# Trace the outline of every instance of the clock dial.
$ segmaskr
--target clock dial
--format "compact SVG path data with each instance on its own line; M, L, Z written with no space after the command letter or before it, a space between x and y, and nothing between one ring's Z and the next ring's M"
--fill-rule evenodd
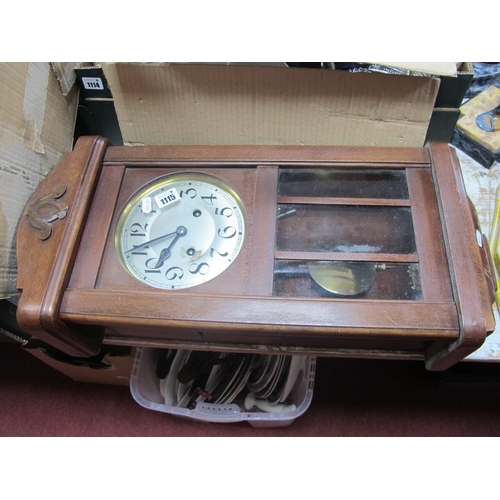
M116 251L124 268L139 280L153 287L165 289L181 289L199 285L216 277L229 267L237 256L243 244L246 227L246 211L243 203L234 189L225 182L214 176L198 172L183 172L168 175L157 179L141 188L130 198L119 216L115 236Z

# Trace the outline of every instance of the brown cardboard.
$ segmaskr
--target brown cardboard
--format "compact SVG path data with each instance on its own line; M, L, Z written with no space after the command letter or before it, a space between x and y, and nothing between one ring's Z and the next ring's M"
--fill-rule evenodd
M77 105L78 89L72 89L67 96L63 96L60 85L50 63L0 63L0 298L10 298L19 296L16 288L17 270L15 252L15 236L17 225L29 196L47 174L58 162L64 153L71 150Z
M82 358L70 360L61 360L54 356L51 350L38 346L30 347L29 343L23 349L31 354L41 361L77 382L97 383L101 384L112 385L129 386L134 360L134 352L115 354L112 352L108 352L97 362L93 362Z
M75 83L76 79L75 69L79 63L73 62L52 62L51 64L54 72L60 84L63 95L68 95L72 88Z
M321 69L268 67L240 65L215 65L152 63L103 63L103 69L112 92L124 143L148 145L233 144L401 146L423 146L440 81L436 78L346 72Z

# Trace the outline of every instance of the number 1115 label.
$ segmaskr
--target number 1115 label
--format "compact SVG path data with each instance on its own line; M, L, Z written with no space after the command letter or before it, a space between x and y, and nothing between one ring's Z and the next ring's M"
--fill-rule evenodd
M180 196L175 188L171 188L155 196L154 197L156 203L160 209L172 204L180 200Z

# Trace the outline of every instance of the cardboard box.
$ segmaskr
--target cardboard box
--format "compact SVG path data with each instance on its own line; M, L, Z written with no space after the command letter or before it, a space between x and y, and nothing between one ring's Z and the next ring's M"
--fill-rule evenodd
M435 105L436 108L460 108L474 76L474 71L471 62L463 62L458 68L456 76L441 76L440 78L441 82Z
M440 83L439 78L345 72L322 69L251 66L241 65L146 63L103 63L103 69L112 93L124 143L130 145L214 145L229 144L400 146L423 146Z
M405 74L413 76L420 76L424 75L439 77L440 81L439 91L435 102L425 141L441 141L450 142L458 119L460 115L460 108L474 76L473 64L468 62L454 63L409 63L388 62L384 63L334 63L336 67L356 72L361 71L385 73L390 74Z
M123 142L115 111L113 97L101 67L97 65L83 64L78 64L74 71L80 90L78 109L78 114L77 129L74 135L100 135L107 138L115 145L122 145Z
M456 76L440 76L441 83L427 133L426 141L433 140L451 142L457 122L460 117L460 108L474 76L472 64L468 62L463 62L458 68Z
M69 94L76 80L76 76L75 69L79 63L73 62L68 63L56 62L52 62L51 64L54 72L58 80L61 87L62 92L65 96Z
M59 161L64 153L72 149L74 124L76 115L78 90L73 87L65 97L58 79L50 63L0 63L0 298L13 298L19 295L16 288L17 274L15 243L17 225L29 197L42 180Z
M441 82L435 105L436 108L459 108L462 104L462 102L474 76L473 64L469 62L463 62L459 63L453 62L444 63L440 62L410 63L386 62L388 63L336 63L344 66L354 64L367 71L374 71L398 74L435 76L439 78Z
M134 353L131 347L104 346L99 355L89 358L76 358L68 356L37 340L33 339L23 346L23 349L31 354L41 361L74 380L80 382L127 386L129 385L134 361Z
M463 62L457 63L453 62L445 63L434 62L426 63L395 63L371 63L383 65L408 72L408 74L425 74L439 77L441 81L440 87L435 104L435 108L459 108L469 87L474 76L473 64L469 62Z
M457 121L460 116L460 108L434 108L429 125L425 142L432 141L441 141L450 142L454 132Z

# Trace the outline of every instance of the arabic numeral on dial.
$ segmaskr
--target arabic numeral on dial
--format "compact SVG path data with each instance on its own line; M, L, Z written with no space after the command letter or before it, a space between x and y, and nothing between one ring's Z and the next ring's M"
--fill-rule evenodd
M130 235L133 236L141 236L145 238L148 225L148 223L145 224L144 227L140 224L139 223L135 223L131 225L130 230Z
M216 254L221 257L226 257L229 255L228 252L222 253L215 249L216 248L211 248L210 251L210 256L213 258L215 255Z
M181 190L179 194L181 198L185 195L192 199L193 199L197 196L197 192L196 189L192 188L190 188L186 190L187 191Z
M132 249L126 250L123 247L124 254L127 259L131 259L134 256L148 256L148 255L147 251L143 250L143 248L141 248L141 245L132 245Z
M165 277L166 279L171 281L176 279L180 280L182 279L184 275L184 271L181 267L175 266L173 266L168 269L165 273Z
M214 200L217 200L217 198L215 195L211 194L210 196L201 196L201 199L206 203L210 205L214 205Z
M207 275L209 271L209 266L210 265L205 262L203 262L199 264L198 265L193 263L189 268L189 273L194 274Z
M151 258L147 260L146 259L145 266L146 266L145 273L160 273L162 272L158 269L155 269L155 265L153 264L154 265L149 264L153 261L157 262L158 259L156 258Z
M232 226L228 226L222 229L218 228L218 234L221 238L225 239L229 239L234 237L235 235L236 237L237 232L236 228Z
M219 215L224 216L228 218L232 216L233 214L233 210L229 207L225 207L221 209L217 208L215 210L215 215Z

